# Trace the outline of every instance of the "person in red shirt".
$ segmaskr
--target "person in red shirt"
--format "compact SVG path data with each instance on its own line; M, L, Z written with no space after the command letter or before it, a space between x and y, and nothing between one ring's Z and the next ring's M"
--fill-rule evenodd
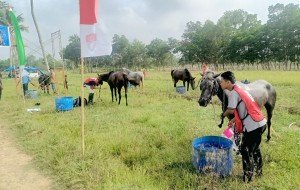
M262 175L262 156L259 148L261 141L261 136L266 126L266 120L259 108L257 104L249 93L241 88L235 84L235 76L231 71L227 71L221 74L221 81L220 85L223 90L229 90L228 97L228 105L227 110L223 114L223 118L231 114L234 114L234 119L229 122L231 126L234 122L238 131L243 134L241 145L241 149L243 169L244 173L243 180L246 181L246 177L250 182L252 180L254 167L258 176Z
M98 86L104 84L101 82L99 82L98 78L97 78L92 77L88 78L85 80L83 85L89 89L88 104L93 104L94 92L95 92L94 89L96 89Z

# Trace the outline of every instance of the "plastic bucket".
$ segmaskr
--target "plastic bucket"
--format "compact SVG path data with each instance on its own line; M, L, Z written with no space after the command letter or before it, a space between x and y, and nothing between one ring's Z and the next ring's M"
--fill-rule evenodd
M234 133L231 127L226 128L223 132L223 134L226 138L231 139Z
M186 90L184 86L180 86L176 87L176 92L182 94L183 94L187 91Z
M72 110L73 108L73 97L59 97L61 98L56 98L55 100L56 110L61 111L65 111Z
M36 99L38 96L38 91L34 90L27 90L25 94L25 98L30 99Z
M231 174L232 169L233 165L232 148L232 141L223 137L217 136L206 136L194 139L192 143L193 149L193 156L192 161L194 166L198 172L205 173L211 173L216 174L220 176L226 176Z

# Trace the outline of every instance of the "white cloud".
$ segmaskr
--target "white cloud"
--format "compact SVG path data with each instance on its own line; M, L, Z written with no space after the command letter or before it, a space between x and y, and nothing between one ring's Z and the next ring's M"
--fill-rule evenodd
M142 41L148 43L155 38L160 38L164 40L170 37L180 38L185 28L186 23L190 21L199 21L203 22L209 19L216 23L219 18L227 11L231 10L242 9L252 14L257 14L258 18L264 22L268 20L268 7L277 3L281 3L286 4L290 3L299 4L299 0L267 0L265 1L257 0L168 0L100 0L100 18L111 37L115 34L124 35L130 40L137 39ZM34 7L40 30L44 41L49 41L51 37L51 33L61 29L63 46L67 45L69 36L75 34L79 34L79 0L41 0L39 1L34 1ZM32 49L36 44L39 48L37 34L31 17L30 0L11 0L7 2L14 6L16 13L23 13L25 20L25 25L29 26L29 33L22 33L25 43ZM7 58L9 54L9 50L5 49L0 49L0 59ZM47 43L47 51L51 53L51 43ZM32 50L26 49L27 54Z

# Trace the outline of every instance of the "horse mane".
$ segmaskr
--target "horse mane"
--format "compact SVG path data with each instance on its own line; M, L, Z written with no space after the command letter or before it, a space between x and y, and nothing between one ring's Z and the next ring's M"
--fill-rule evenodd
M109 71L111 72L99 75L103 81L107 82L109 77L114 71Z
M192 76L188 69L185 68L184 70L188 77L188 78L192 78Z

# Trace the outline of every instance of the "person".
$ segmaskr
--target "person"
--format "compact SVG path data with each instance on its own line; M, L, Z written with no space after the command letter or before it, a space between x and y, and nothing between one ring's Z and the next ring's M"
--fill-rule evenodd
M50 79L51 81L50 82L52 90L54 94L57 94L56 87L56 76L55 72L53 68L50 68Z
M88 104L93 104L94 93L97 86L102 85L102 82L101 85L98 79L99 78L95 78L91 77L89 78L88 78L85 80L83 85L89 89Z
M229 126L233 126L234 124L238 132L243 134L242 138L241 147L242 160L243 170L243 180L246 181L246 177L251 182L255 165L256 173L258 176L262 175L262 156L260 150L261 137L263 132L266 127L266 120L257 104L249 93L237 85L235 84L236 80L234 75L231 71L227 71L221 74L221 81L220 85L223 90L229 90L228 95L228 106L226 110L222 116L225 117L234 114L234 118L229 122Z
M20 82L21 81L22 81L23 89L23 93L25 97L27 90L28 92L28 84L30 83L34 86L35 86L34 82L33 84L29 76L29 73L24 69L21 74L21 77L17 84L17 86Z

